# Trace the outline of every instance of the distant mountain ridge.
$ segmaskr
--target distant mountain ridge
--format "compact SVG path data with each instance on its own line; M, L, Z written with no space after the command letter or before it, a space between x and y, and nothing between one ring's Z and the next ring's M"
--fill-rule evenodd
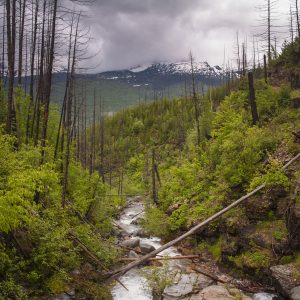
M118 111L129 106L135 105L142 102L166 98L172 99L178 97L184 96L185 93L190 94L191 78L191 64L187 61L169 63L163 62L129 68L130 69L109 71L93 74L81 74L77 75L77 81L84 81L87 88L88 103L92 103L94 89L98 90L104 103L105 111ZM225 73L221 67L217 66L212 66L206 62L194 62L194 71L197 87L205 90L209 86L216 86L222 84ZM60 104L62 97L65 84L65 72L54 74L54 93L53 100Z
M141 66L141 65L125 70L108 71L97 74L98 78L106 80L119 80L132 85L133 87L152 85L154 89L157 88L159 89L164 88L164 84L177 84L183 81L184 77L188 77L192 71L190 62L186 61L170 63L155 63L148 65ZM205 62L195 62L193 66L196 78L206 85L210 84L214 85L223 78L224 73L222 68L218 66L212 66Z

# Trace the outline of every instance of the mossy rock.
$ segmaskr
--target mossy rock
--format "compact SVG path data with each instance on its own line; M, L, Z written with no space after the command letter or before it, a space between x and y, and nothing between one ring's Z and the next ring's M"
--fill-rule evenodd
M268 221L260 222L256 225L256 229L254 233L249 237L257 246L268 249L273 250L277 253L285 253L285 250L288 249L288 231L285 224L285 221L281 220L276 220L272 221Z
M287 203L281 200L284 199L288 196L287 192L283 186L274 186L270 187L263 192L256 195L246 202L245 206L246 210L246 214L249 220L254 220L256 221L261 220L265 220L269 213L273 211L276 216L281 217L285 211L281 204L287 205ZM280 210L278 209L280 206Z
M270 266L272 262L272 258L273 256L271 251L258 249L253 249L253 250L242 253L240 255L231 257L229 258L230 260L237 268L245 270L252 270L256 272L257 272L262 269L268 269Z

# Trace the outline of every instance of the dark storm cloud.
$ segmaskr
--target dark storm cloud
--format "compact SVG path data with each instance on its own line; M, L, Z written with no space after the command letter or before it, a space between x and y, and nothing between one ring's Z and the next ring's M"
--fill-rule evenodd
M257 18L257 13L254 5L261 3L261 0L250 1L246 0L224 0L220 1L212 0L96 0L89 8L89 17L84 21L90 26L93 39L90 46L93 52L97 52L100 48L102 53L93 59L92 66L101 63L97 70L101 70L127 68L136 65L150 63L156 61L172 61L186 59L191 49L198 60L206 60L214 64L222 64L224 53L224 46L227 53L232 52L236 32L239 31L241 36L249 35ZM280 10L284 10L286 5L280 5Z

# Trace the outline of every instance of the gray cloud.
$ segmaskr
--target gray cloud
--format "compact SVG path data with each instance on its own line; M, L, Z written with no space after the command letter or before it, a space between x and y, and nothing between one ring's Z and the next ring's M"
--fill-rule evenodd
M225 0L219 1L211 0L97 0L88 9L88 17L84 21L91 29L92 40L90 45L91 51L95 53L101 48L101 54L96 56L89 64L94 65L100 64L96 71L127 68L135 65L151 63L157 61L173 61L186 59L190 50L192 50L197 60L206 60L212 64L223 64L224 48L227 54L234 52L233 46L237 30L242 38L247 36L250 38L253 31L258 30L253 26L257 23L258 13L255 7L264 0ZM287 0L279 0L278 7L279 12L287 14L289 5ZM288 23L288 15L282 14L282 23Z

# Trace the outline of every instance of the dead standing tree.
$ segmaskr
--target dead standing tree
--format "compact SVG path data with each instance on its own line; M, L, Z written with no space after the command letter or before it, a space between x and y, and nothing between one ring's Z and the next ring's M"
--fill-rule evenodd
M190 64L191 68L192 84L192 99L194 106L195 120L196 124L197 136L197 146L201 145L200 144L201 139L200 124L200 109L199 100L197 95L196 86L195 74L194 65L194 58L192 54L192 52L190 52Z
M15 59L15 54L16 32L16 0L6 0L6 14L7 48L8 74L8 80L7 103L7 120L6 129L9 134L14 131L14 124L16 121L16 114L14 106L14 101L13 97L14 91L14 81Z

